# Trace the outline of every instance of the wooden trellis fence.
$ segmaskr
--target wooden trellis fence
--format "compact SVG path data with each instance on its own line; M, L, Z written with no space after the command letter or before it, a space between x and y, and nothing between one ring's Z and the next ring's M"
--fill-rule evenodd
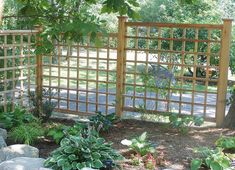
M37 30L7 30L5 31L0 31L0 87L1 107L1 111L8 111L12 109L17 103L27 105L28 103L28 91L36 88L36 67L37 69L36 57L34 53L34 45L36 40Z
M148 110L156 112L171 112L171 105L173 104L177 112L185 114L196 115L195 112L201 109L202 113L197 113L209 120L215 121L219 127L223 121L225 114L229 58L229 53L231 36L232 20L225 19L223 25L193 24L177 24L157 23L127 22L127 18L121 17L119 21L118 51L117 72L119 76L117 84L117 112L120 116L124 110L135 111L137 100ZM139 78L141 73L138 70L138 65L144 65L144 73L148 74L149 64L159 65L163 66L174 73L173 67L177 67L178 73L174 75L178 82L178 86L174 85L169 85L165 90L165 98L161 97L156 90L153 97L145 88L143 93L137 93L137 88L145 86L148 82L139 83L137 79ZM191 76L186 76L183 71L187 68L192 68L193 72ZM209 91L209 84L216 84L218 88L214 91ZM200 78L197 74L197 69L203 69L205 73ZM130 94L126 89L127 86L135 88ZM202 56L206 59L204 64L198 63ZM197 88L197 82L203 83L203 88ZM171 94L177 91L179 95L173 98ZM192 85L188 88L184 86L187 81ZM213 77L210 74L213 69L217 76ZM155 56L155 61L150 61L150 55ZM163 105L167 105L163 110L158 108ZM132 100L131 105L127 103L128 98ZM132 70L128 69L130 65L134 66ZM185 92L191 95L184 97ZM214 102L208 102L214 97ZM154 106L148 105L154 101ZM192 58L187 62L187 58ZM182 108L185 105L187 109Z
M55 52L49 55L35 57L32 45L36 40L36 35L40 30L30 31L0 31L0 38L1 43L0 50L1 54L0 61L4 61L0 69L0 74L1 78L4 110L7 111L8 96L14 104L16 88L21 93L17 96L21 98L26 91L37 87L37 91L41 91L44 88L57 91L56 95L50 98L58 104L56 110L65 113L81 114L94 113L97 111L101 111L107 114L113 112L120 116L126 111L139 111L140 106L153 113L158 112L162 113L169 112L176 112L180 114L200 115L211 121L216 121L217 125L221 125L225 115L230 42L232 21L226 19L222 25L192 24L176 24L156 23L128 22L126 17L119 17L118 33L112 33L107 36L99 34L98 36L103 43L98 47L92 42L88 35L86 42L74 44L59 43L55 43ZM173 85L171 81L162 88L157 87L158 83L169 75L173 75L175 82ZM167 71L167 75L159 78L159 72L151 73L151 69L159 66ZM6 77L10 71L13 76L11 78ZM7 86L8 82L13 82L11 88ZM11 60L12 65L8 64L7 60Z

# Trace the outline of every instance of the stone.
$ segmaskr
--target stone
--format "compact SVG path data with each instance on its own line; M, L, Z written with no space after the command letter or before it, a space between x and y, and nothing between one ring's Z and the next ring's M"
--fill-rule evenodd
M14 145L13 145L6 147L0 149L0 163L4 161L12 159L18 157L23 157L38 158L39 156L39 150L36 148L28 145L22 144L16 144Z
M0 128L0 136L2 136L5 140L7 137L7 131L4 129Z
M3 137L1 135L0 138L0 149L4 147L7 147L7 145Z
M18 157L10 160L5 161L1 163L0 164L0 170L50 170L52 169L44 168L43 166L45 159L41 158L34 158L22 157Z

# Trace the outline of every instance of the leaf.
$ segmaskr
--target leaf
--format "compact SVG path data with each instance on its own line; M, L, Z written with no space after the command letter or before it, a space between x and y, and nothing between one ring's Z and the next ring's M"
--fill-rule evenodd
M81 163L77 163L76 166L77 169L79 170L83 168L83 165Z
M201 117L198 116L194 118L194 125L197 126L201 126L204 122L204 118L202 117Z
M197 170L201 167L202 163L202 160L200 159L193 159L191 163L191 170Z
M60 159L57 161L57 165L60 167L62 167L65 162L65 160L64 159Z
M106 141L102 138L98 138L97 141L97 143L102 144Z
M77 159L76 155L74 154L68 156L69 160L73 161Z
M210 165L211 170L223 170L223 169L218 162L212 161Z
M70 146L68 146L64 148L64 152L67 153L74 153L74 148Z
M98 169L104 166L102 162L99 160L95 160L92 164L93 169L94 168L98 168Z
M94 159L98 159L102 156L97 152L94 152L93 154L92 152L92 156Z
M145 141L147 137L147 132L144 132L144 134L143 132L139 138L140 141Z

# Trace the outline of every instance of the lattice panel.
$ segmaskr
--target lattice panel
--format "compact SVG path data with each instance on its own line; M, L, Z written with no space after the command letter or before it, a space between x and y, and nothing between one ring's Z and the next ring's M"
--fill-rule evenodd
M28 98L28 92L33 89L34 91L36 82L35 83L36 60L34 52L35 41L36 37L37 31L29 31L16 30L12 31L0 31L0 94L1 102L0 111L9 111L13 109L15 104L18 103L22 105L26 105L29 103Z
M43 87L46 88L57 91L57 95L51 98L57 103L57 111L79 114L92 114L98 111L108 114L109 113L115 112L114 104L116 96L116 70L117 52L116 48L117 44L117 34L111 34L107 37L100 36L99 39L102 43L97 47L89 37L85 38L85 42L77 44L68 45L64 43L56 43L56 51L50 56L43 56Z
M135 23L127 22L126 43L126 51L125 66L124 70L125 78L124 110L136 110L144 108L153 112L176 112L180 114L193 115L199 115L214 121L217 96L217 86L219 71L220 53L221 43L222 25L205 25L171 24L149 23Z

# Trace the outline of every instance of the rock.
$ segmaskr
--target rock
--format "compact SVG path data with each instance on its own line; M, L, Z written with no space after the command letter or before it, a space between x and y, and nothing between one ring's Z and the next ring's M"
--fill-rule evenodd
M0 149L7 146L7 145L3 137L1 135L0 137Z
M0 136L2 136L5 140L7 137L7 131L4 129L0 128Z
M1 163L0 164L0 170L50 170L52 169L44 168L43 167L43 166L45 159L39 158L34 158L22 157L18 157L10 160L5 161Z
M36 148L28 145L22 144L15 144L17 145L13 145L6 147L0 149L0 163L4 161L12 159L18 157L23 157L38 158L39 156L39 150Z

